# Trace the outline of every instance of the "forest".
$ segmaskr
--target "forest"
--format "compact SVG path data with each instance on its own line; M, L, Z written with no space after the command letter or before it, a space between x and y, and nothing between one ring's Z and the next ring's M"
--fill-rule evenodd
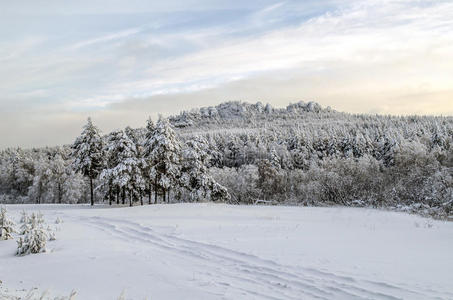
M103 203L113 205L140 205L158 203L213 201L241 204L273 204L324 206L335 205L377 207L402 210L449 219L453 211L453 116L395 116L345 113L322 107L315 102L290 104L285 108L276 108L261 103L227 102L214 107L199 108L166 118L161 117L154 123L150 118L143 128L124 128L103 135L90 118L72 145L31 149L11 148L0 151L0 203Z

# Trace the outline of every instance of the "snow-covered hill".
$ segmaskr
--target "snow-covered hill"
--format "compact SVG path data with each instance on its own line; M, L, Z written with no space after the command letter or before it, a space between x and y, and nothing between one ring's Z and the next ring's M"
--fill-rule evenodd
M216 106L196 108L189 111L184 111L177 115L168 117L173 126L180 129L189 127L191 131L195 128L213 129L220 128L241 128L246 127L257 128L265 122L268 123L283 122L286 124L305 118L308 116L317 118L324 117L338 117L344 115L333 110L329 107L324 109L317 103L312 101L307 103L300 101L294 104L290 104L284 108L275 108L268 104L264 105L260 102L253 104L245 102L233 101L222 103Z
M64 220L57 235L57 240L49 243L49 253L18 257L14 256L16 245L15 241L0 241L0 279L3 283L0 293L7 287L10 293L19 294L34 287L44 290L49 289L56 295L68 295L73 288L78 291L77 299L116 299L123 291L127 299L200 299L433 299L453 299L452 273L453 267L453 223L433 220L407 214L359 208L328 208L233 206L221 204L176 204L110 209L100 206L88 210L88 206L52 205L16 205L7 207L14 218L18 220L21 210L40 210L50 224L58 217Z

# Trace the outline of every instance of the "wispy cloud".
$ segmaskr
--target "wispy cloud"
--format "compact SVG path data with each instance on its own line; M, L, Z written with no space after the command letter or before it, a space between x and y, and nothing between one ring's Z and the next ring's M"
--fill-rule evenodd
M307 21L298 26L277 29L251 38L232 38L218 45L212 45L195 52L175 58L159 60L150 66L139 80L124 82L108 87L118 93L126 95L128 90L147 95L152 95L167 90L171 92L183 92L225 83L240 78L245 78L267 72L282 70L303 69L308 73L324 69L334 68L337 63L344 64L348 62L352 65L363 64L364 70L371 71L385 63L389 72L396 72L403 76L401 66L410 63L422 67L423 71L413 70L419 77L411 76L411 81L426 78L422 73L440 66L435 65L439 51L445 56L453 43L453 34L443 32L446 27L453 28L453 21L449 18L452 5L447 3L433 7L412 7L404 3L386 8L380 8L377 2L371 2L367 5L356 5L345 11L330 12ZM445 80L437 77L432 84L443 86L449 83ZM449 63L447 61L444 69L448 72Z
M4 10L18 15L19 21L10 16L0 20L2 28L20 21L22 28L17 35L5 34L0 43L0 109L0 118L23 114L24 109L55 117L58 110L65 115L79 116L93 113L106 120L113 110L116 117L121 103L135 109L133 120L146 109L163 108L157 102L166 97L182 100L173 106L169 104L168 111L184 106L192 106L230 99L237 99L253 101L262 100L282 105L287 101L305 98L317 99L323 104L350 111L397 113L452 113L449 102L453 77L453 3L449 1L418 1L356 0L344 2L335 0L313 1L252 1L234 5L229 1L190 1L179 7L176 1L169 0L167 7L136 0L128 7L113 0L111 9L91 19L91 25L79 27L79 17L69 17L60 12L60 6L54 3L49 8L49 15L37 8L36 20L30 7L11 7ZM84 1L75 3L73 13L93 13L93 7ZM28 20L35 20L41 29L36 35L26 28ZM204 7L187 14L183 10L196 3ZM11 127L14 121L0 124ZM19 14L22 9L26 17ZM121 16L113 14L123 11Z
M137 34L141 32L143 28L134 28L130 29L124 30L118 32L112 33L91 39L90 39L83 41L78 42L71 46L70 45L68 49L75 50L85 47L90 46L101 43L115 41L113 40L123 39Z

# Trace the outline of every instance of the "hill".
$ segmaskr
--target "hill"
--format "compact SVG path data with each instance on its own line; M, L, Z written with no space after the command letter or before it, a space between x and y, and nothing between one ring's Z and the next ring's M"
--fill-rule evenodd
M167 119L175 131L177 142L181 147L180 160L184 165L176 166L178 170L187 169L187 158L208 176L225 188L231 196L229 201L235 203L252 203L263 202L275 204L320 205L337 204L359 206L388 207L448 218L453 211L453 116L389 116L345 113L322 107L314 102L289 104L286 108L273 108L270 104L237 102L226 102L214 107L206 107L183 112ZM21 149L8 149L0 153L0 190L4 202L35 202L37 197L31 195L31 190L39 191L40 202L54 202L56 198L68 202L86 202L87 190L83 179L71 168L73 159L70 147L25 150ZM106 152L119 134L133 143L139 156L144 155L142 150L149 136L146 128L128 128L121 132L108 133L102 138ZM171 187L174 202L187 201L203 201L211 198L194 194L200 188L195 188L189 192L175 181ZM57 157L61 158L60 164L66 169L67 186L56 187L51 175ZM100 178L96 178L98 199L109 197L105 182ZM206 180L195 176L191 182L197 185ZM189 178L182 173L177 173L173 180ZM153 187L138 190L141 195L148 193ZM204 160L201 164L193 163L194 157ZM156 196L162 194L159 187ZM139 201L138 195L134 201Z

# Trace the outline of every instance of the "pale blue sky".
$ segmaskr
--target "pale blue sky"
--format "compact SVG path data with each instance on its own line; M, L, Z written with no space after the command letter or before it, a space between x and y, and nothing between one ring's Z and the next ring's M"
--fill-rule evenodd
M141 126L148 115L167 114L202 105L214 105L225 100L262 101L279 107L298 100L314 100L324 105L351 112L407 114L453 114L453 1L396 1L380 0L358 1L210 1L204 0L168 1L51 1L47 0L19 1L0 2L0 147L52 145L71 142L89 114L105 132L128 125Z

